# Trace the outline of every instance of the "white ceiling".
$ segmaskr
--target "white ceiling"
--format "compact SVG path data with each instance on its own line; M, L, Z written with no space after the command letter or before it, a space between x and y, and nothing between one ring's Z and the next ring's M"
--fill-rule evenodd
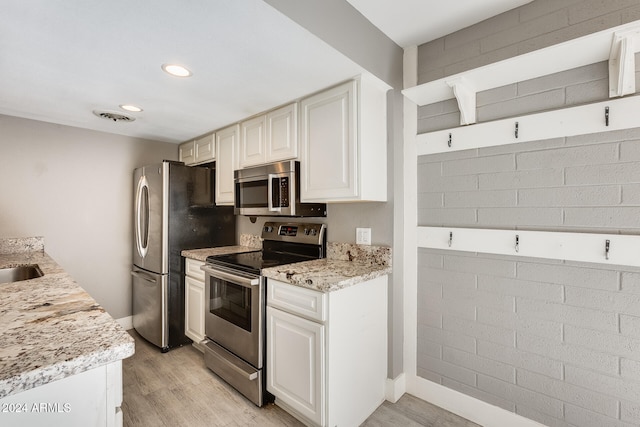
M398 45L404 47L422 44L467 27L491 17L531 2L533 0L450 0L446 1L438 0L346 0L351 4L363 15Z
M92 0L8 0L3 2L0 17L0 114L4 114L120 134L172 142L181 142L349 78L361 72L362 68L261 0L136 0L111 0L107 2ZM400 46L423 43L527 2L522 0L463 0L444 2L412 0L347 0ZM162 63L181 62L193 71L193 77L180 79L168 76L161 69ZM136 117L134 122L114 122L96 117L92 111L97 109L123 113ZM128 103L139 105L145 110L140 113L126 113L117 106Z

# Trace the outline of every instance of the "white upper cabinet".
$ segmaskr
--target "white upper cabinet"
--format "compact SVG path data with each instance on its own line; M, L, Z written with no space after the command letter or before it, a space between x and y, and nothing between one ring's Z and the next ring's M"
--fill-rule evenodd
M386 94L388 86L371 76L363 76L304 99L300 103L301 114L300 127L301 195L302 202L387 201L387 169Z
M217 158L216 163L216 205L234 205L234 170L238 169L238 158L237 151L240 132L240 127L238 124L222 129L216 132L216 154Z
M191 141L185 142L179 145L179 161L183 162L187 165L195 164L195 141Z
M195 140L185 142L179 145L179 161L183 162L187 165L194 165L211 162L215 160L215 134L213 133L204 136Z
M264 164L277 161L296 158L298 153L297 124L297 102L241 122L241 136L239 150L239 164L240 168Z
M241 168L265 163L266 157L265 153L266 143L265 139L266 133L266 115L261 115L240 123L241 132L239 152L240 156L239 164Z
M215 134L210 134L195 140L195 164L199 164L209 162L215 160Z
M298 108L298 103L294 103L270 112L266 114L266 162L269 163L277 161L297 158L298 154L298 116L297 112Z

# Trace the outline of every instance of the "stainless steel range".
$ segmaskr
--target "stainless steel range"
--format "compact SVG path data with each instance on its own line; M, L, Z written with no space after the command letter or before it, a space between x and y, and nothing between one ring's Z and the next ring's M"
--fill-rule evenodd
M261 406L268 400L265 384L265 328L266 280L261 274L262 269L276 266L325 257L326 245L326 226L322 224L265 222L262 231L263 249L249 252L207 257L207 263L201 268L206 272L205 293L206 308L205 317L205 332L207 339L204 356L206 366L237 389L255 404Z

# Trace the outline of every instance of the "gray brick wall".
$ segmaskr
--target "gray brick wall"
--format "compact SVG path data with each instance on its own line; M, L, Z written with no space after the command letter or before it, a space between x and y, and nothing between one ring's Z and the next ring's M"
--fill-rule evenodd
M639 426L640 418L640 269L563 261L420 249L418 261L418 318L417 375L550 426ZM418 157L418 225L640 234L640 120L639 128ZM640 1L536 0L529 4L423 46L419 47L419 72L422 82L622 23L640 19ZM607 99L607 64L600 63L495 89L478 94L479 122ZM418 127L420 133L459 126L459 113L454 99L419 108Z
M482 22L418 47L418 84L423 83L518 55L536 50L602 30L640 19L640 3L636 0L536 0L528 4L496 16Z
M420 225L462 227L517 228L595 232L623 232L638 233L640 229L640 155L640 128L593 135L559 138L549 141L538 141L499 147L424 156L418 157L418 220ZM603 138L603 142L597 143L598 136Z
M640 271L557 261L419 249L419 265L417 373L422 377L543 423L554 426L637 426L640 422L640 294Z

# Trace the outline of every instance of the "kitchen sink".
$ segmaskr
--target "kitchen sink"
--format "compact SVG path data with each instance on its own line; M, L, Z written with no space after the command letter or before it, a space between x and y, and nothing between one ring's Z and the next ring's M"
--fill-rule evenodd
M30 265L23 265L15 267L8 268L4 268L0 269L0 283L5 283L21 281L40 277L44 275L44 274L37 264L32 264Z

